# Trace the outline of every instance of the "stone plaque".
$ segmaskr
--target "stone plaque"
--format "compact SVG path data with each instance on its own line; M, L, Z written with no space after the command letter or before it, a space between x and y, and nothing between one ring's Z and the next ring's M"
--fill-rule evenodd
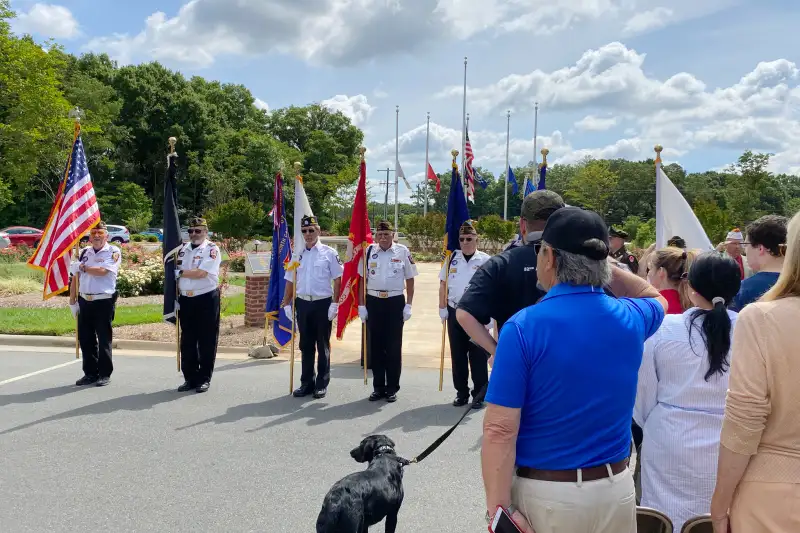
M270 273L271 253L269 252L260 252L256 253L252 252L246 254L245 269L246 275L266 275Z

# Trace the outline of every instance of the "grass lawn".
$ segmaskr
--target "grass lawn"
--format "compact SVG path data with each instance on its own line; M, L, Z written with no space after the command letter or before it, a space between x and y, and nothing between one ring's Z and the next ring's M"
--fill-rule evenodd
M228 272L228 281L229 285L233 286L244 287L246 286L246 277L244 273L240 273Z
M4 263L0 265L0 297L12 296L32 292L41 291L44 279L44 273L29 267L24 263Z
M64 298L65 308L6 308L0 309L0 334L61 335L75 332L75 322L68 307L66 307L67 298ZM117 306L114 323L115 326L157 323L162 321L162 305L158 304L136 306ZM222 316L237 315L244 314L244 295L241 294L224 298Z

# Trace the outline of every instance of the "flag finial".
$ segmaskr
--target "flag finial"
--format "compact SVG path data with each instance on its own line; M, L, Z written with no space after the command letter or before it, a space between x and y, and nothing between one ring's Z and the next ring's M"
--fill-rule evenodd
M169 137L168 141L170 148L170 154L175 153L175 146L177 142L177 138L175 137Z
M543 148L540 153L543 157L543 161L542 164L545 165L547 164L547 156L549 153L549 149L545 148Z
M459 154L459 151L454 149L454 150L451 151L451 154L454 160L456 159Z
M81 110L77 105L74 109L70 110L68 114L69 118L73 118L76 123L80 123L81 119L84 114L83 110Z
M663 151L663 147L661 145L657 145L653 148L657 155L655 161L658 165L662 163L661 156L661 152Z
M365 152L368 150L364 147L362 146L358 148L361 156L361 161L364 161L365 159Z
M295 162L293 165L297 175L299 176L300 174L300 170L302 166L303 165L299 162Z

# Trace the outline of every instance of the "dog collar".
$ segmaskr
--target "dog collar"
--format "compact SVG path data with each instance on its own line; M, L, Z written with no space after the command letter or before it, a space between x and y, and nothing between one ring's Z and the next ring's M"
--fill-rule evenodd
M382 454L391 451L393 452L395 450L390 446L386 445L382 445L384 446L379 447L376 452L378 454Z

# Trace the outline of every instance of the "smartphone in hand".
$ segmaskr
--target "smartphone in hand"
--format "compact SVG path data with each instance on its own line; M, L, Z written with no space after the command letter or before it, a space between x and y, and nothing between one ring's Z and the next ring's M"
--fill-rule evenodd
M522 531L513 520L506 510L499 506L495 515L488 529L490 533L522 533Z

